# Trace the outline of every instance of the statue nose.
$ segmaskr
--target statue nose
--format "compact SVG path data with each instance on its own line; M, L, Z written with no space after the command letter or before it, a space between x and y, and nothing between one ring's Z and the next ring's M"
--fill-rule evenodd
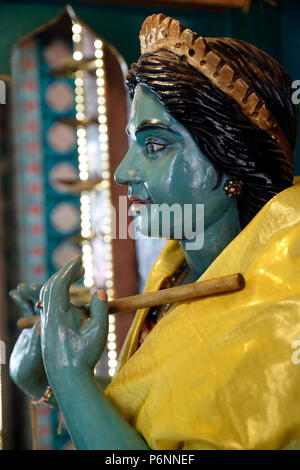
M141 176L140 171L136 164L137 157L133 153L130 149L119 165L114 174L114 178L117 183L121 185L128 185L128 184L141 181Z

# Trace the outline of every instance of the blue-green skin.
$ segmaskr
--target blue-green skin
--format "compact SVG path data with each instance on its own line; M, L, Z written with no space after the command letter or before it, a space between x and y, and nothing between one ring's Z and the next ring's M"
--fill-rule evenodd
M70 305L69 288L81 275L81 261L78 257L47 281L38 295L43 302L40 329L37 325L31 330L22 332L13 352L10 363L11 376L25 392L40 398L49 380L58 404L63 414L76 449L150 449L138 431L132 428L104 394L94 375L94 367L101 357L107 341L108 323L107 302L104 298L104 291L94 294L91 303L91 319L83 324L81 314ZM132 143L129 150L115 173L116 183L128 185L128 196L134 196L142 200L153 199L146 207L150 211L151 204L205 204L204 231L204 247L199 250L186 250L188 240L180 241L191 272L183 282L195 281L240 231L240 227L236 200L227 196L223 189L224 183L230 176L224 175L221 185L212 191L217 181L217 174L211 163L200 151L194 140L186 129L168 113L149 89L140 85L136 90L128 127ZM24 303L26 298L34 298L32 285L18 286L18 292L22 294L22 302L16 298L16 291L12 294L27 315L32 314ZM142 212L138 219L138 226L142 233L148 234L154 219L143 217ZM152 125L137 129L146 121L151 121ZM35 298L39 287L35 287ZM153 119L157 125L153 127Z

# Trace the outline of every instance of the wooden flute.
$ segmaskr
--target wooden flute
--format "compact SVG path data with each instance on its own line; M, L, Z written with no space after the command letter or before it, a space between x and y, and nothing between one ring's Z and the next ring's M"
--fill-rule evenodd
M109 314L113 314L161 305L177 302L186 301L209 296L228 293L238 291L244 288L245 284L244 277L239 273L233 274L212 279L205 281L200 281L179 286L164 289L153 292L149 292L137 295L111 300L108 303L108 310ZM17 321L17 325L20 329L31 328L34 324L40 320L40 316L36 315L31 317L22 317ZM79 309L80 307L75 307Z

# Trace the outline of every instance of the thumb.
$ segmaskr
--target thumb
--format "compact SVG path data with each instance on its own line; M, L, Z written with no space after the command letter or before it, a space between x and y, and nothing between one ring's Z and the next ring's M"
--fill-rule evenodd
M107 296L105 290L102 289L93 294L90 305L90 319L83 329L83 333L87 333L91 331L95 328L97 329L101 328L101 338L105 338L105 342L107 337L108 331L108 305Z

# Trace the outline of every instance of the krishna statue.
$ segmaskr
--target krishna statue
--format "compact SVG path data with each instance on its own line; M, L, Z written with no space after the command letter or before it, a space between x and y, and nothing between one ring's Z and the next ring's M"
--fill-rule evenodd
M284 68L269 55L244 41L228 38L204 38L183 27L177 20L158 14L146 18L140 33L141 55L128 74L127 86L132 98L132 106L127 129L132 144L115 173L116 183L127 185L139 231L148 236L154 224L160 227L160 237L169 239L153 267L144 292L206 280L239 272L245 277L245 289L233 293L138 310L120 355L117 373L108 386L102 387L93 371L105 347L108 329L108 309L105 291L101 290L92 296L89 320L84 322L70 303L68 288L82 276L81 259L77 258L49 279L44 286L21 284L12 295L16 300L39 299L41 319L32 329L22 331L10 358L10 373L17 385L34 399L60 408L76 449L143 449L168 450L300 448L300 365L292 359L294 342L300 340L300 185L293 171L298 120L296 107L292 102L291 80ZM203 246L195 250L189 238L175 239L174 234L179 227L184 234L184 221L173 220L169 227L169 236L160 225L159 214L151 209L152 204L204 205L204 223L201 232L194 235L204 239Z

